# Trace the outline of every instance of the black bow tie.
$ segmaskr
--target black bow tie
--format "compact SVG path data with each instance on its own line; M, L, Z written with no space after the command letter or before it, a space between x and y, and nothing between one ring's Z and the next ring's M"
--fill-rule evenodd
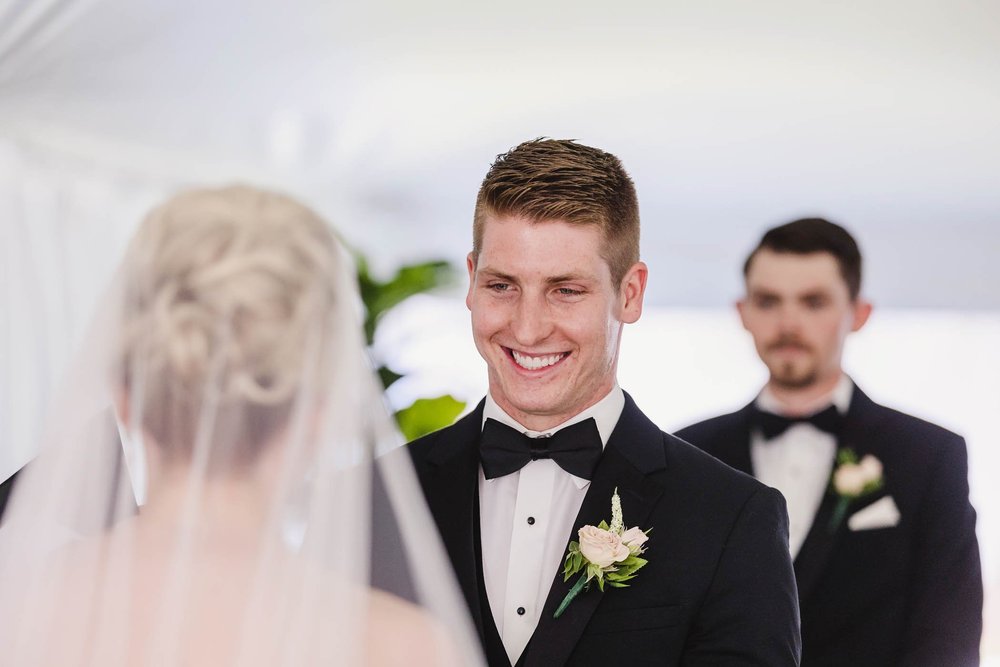
M491 479L503 476L519 470L530 461L540 459L551 459L564 470L578 477L589 480L603 451L602 441L595 420L591 418L563 428L549 437L532 438L498 421L488 418L484 426L480 443L480 456L486 479Z
M836 436L840 430L842 422L842 418L835 406L832 405L821 411L810 415L798 417L786 417L760 410L755 406L752 412L752 423L760 429L765 439L769 440L781 434L791 426L800 423L809 423L818 429Z

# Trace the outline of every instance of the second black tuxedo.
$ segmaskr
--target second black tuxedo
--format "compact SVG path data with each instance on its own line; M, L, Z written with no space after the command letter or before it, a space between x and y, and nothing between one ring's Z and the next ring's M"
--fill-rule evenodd
M844 521L830 530L836 499L830 492L825 497L794 563L800 596L803 649L803 667L831 666L872 667L896 666L961 667L978 664L983 594L974 511L968 500L966 444L959 436L932 424L878 405L855 386L837 446L853 448L860 457L871 453L883 463L885 485L881 491L851 503ZM741 471L753 474L750 451L752 403L741 410L679 430L678 435ZM850 530L848 517L888 496L893 499L901 515L897 525L865 530Z
M617 487L627 525L652 529L645 558L650 562L625 589L590 590L576 599L558 620L552 614L573 582L563 582L561 571L552 573L553 582L538 625L518 664L527 667L557 667L561 665L630 665L798 665L799 645L797 598L787 545L787 519L781 495L658 429L626 394L625 406L596 469L567 544L581 526L610 519L610 498ZM408 445L419 479L468 603L491 666L510 666L485 597L481 564L478 504L479 449L483 404L454 425Z

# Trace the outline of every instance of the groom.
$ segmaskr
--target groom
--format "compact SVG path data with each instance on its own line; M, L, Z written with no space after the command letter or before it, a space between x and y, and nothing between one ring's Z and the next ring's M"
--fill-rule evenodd
M489 393L473 412L452 426L409 444L418 475L468 603L491 666L626 665L797 665L800 651L796 589L788 551L787 517L781 495L658 429L617 385L616 370L622 325L639 320L648 270L638 257L639 221L635 188L616 156L569 141L528 141L495 160L484 181L476 201L467 299L475 342L488 367ZM553 614L577 578L565 582L562 573L567 546L581 527L611 520L611 498L617 489L626 526L649 530L644 566L626 588L589 586L558 619Z

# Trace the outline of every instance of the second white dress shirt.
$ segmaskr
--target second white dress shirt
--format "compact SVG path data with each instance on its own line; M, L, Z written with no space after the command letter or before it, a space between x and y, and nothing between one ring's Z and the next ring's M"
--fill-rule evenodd
M828 487L837 449L836 437L817 428L811 424L803 422L791 426L781 434L766 441L758 430L751 433L751 460L755 477L763 483L780 491L786 500L789 521L789 546L792 559L796 557L811 528L813 521ZM854 386L849 377L843 375L827 400L819 402L815 411L819 411L833 404L842 415L847 411ZM781 415L786 414L783 405L765 388L757 398L756 405L761 410Z

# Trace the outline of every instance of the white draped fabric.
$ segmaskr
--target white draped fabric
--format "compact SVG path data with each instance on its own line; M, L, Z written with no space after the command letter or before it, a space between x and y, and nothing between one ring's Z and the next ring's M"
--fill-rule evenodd
M323 28L337 23L321 3L300 3L295 21L281 21L284 9L267 3L178 3L35 0L0 4L0 206L3 276L0 304L5 314L0 343L4 372L0 387L0 435L4 443L2 474L6 475L30 458L41 412L96 299L140 217L166 194L184 185L251 180L301 193L323 180L328 191L322 202L335 201L336 169L316 163L324 158L307 155L323 127L310 127L308 140L302 114L334 89L323 91L316 85L324 77L335 80ZM303 61L311 64L316 73L306 79L295 77ZM275 39L270 48L260 48L265 34Z

